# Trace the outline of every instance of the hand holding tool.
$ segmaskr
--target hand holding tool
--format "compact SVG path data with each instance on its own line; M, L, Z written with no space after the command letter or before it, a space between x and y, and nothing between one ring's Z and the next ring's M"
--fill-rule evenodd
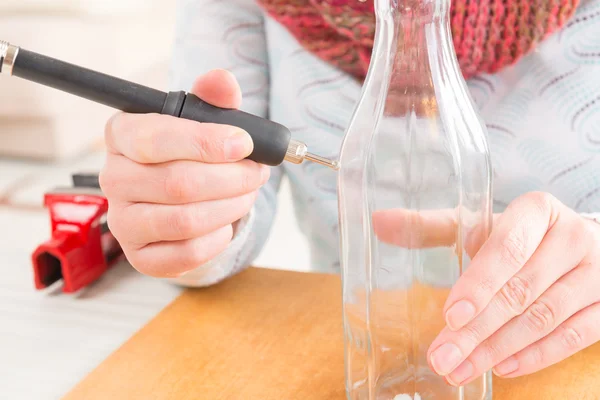
M0 75L14 76L63 91L129 113L158 113L201 122L215 123L235 126L245 130L253 138L254 150L247 158L262 164L273 166L279 165L284 161L299 164L307 160L327 166L335 170L339 169L339 162L309 153L306 144L292 139L290 130L281 124L238 110L215 107L192 94L181 91L164 92L65 62L18 47L4 41L0 41Z

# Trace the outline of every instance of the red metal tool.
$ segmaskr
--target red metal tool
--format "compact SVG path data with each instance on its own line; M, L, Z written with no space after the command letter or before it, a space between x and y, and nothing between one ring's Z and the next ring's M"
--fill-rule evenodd
M36 289L43 289L62 279L63 283L63 292L68 293L76 292L95 281L113 265L122 255L121 247L110 232L106 222L108 207L108 201L103 195L98 184L97 175L75 174L73 178L73 187L55 189L45 194L44 202L50 213L52 235L50 239L36 248L32 255L35 284Z

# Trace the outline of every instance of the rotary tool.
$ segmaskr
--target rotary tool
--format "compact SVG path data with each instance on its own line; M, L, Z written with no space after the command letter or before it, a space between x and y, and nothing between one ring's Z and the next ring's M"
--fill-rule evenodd
M239 110L220 108L212 105L202 100L193 94L182 91L164 92L75 65L24 49L4 41L0 41L0 75L14 76L59 90L129 113L158 113L201 122L231 125L245 130L253 138L254 150L247 158L259 163L272 166L280 165L284 160L298 165L306 160L324 165L335 170L339 169L338 161L325 158L308 152L306 144L291 138L291 130L280 124Z

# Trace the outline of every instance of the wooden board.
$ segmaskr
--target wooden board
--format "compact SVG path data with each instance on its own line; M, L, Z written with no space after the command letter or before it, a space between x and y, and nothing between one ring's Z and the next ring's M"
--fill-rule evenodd
M65 400L143 399L272 400L344 400L343 363L343 340L341 328L341 290L339 276L256 269L250 269L223 283L207 289L187 290L146 326L106 360L66 396ZM494 379L494 400L600 400L600 345L596 345L552 367L531 376L510 380Z

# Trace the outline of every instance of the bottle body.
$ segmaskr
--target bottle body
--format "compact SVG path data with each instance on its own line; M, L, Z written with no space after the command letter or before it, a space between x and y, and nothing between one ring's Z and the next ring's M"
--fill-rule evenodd
M460 72L452 44L448 20L449 0L376 0L377 29L369 72L342 147L338 180L344 315L346 388L349 400L388 400L409 398L428 400L491 400L491 377L488 373L466 386L458 388L450 386L428 366L427 353L430 344L444 327L443 308L449 291L490 233L492 217L491 166L484 125L478 115Z

